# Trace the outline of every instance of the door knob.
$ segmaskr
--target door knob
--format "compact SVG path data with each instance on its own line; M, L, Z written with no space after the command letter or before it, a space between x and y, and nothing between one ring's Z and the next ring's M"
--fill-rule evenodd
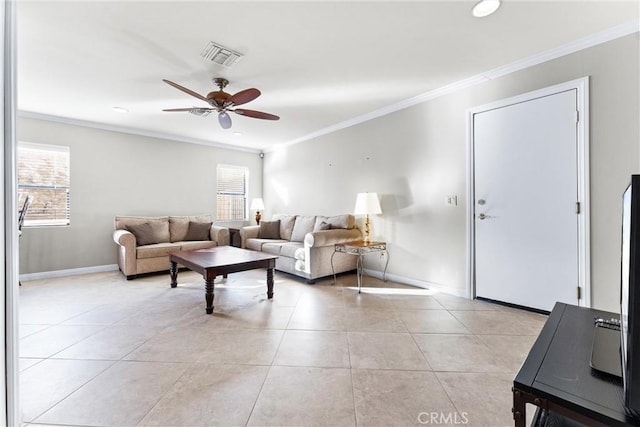
M495 218L494 216L483 214L485 213L481 213L477 215L480 220L490 219L491 218Z
M477 205L483 205L487 202L483 199L479 199L477 203L479 204Z

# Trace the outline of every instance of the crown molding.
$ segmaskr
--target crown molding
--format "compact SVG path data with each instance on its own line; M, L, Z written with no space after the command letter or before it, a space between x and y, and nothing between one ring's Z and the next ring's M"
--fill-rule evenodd
M469 87L555 59L623 37L636 33L640 31L640 20L635 20L591 35L538 54L530 56L506 65L489 70L466 79L461 80L382 108L324 128L266 150L265 152L274 151L347 128L373 119L393 113L442 96L456 92Z
M401 101L353 118L323 128L303 136L263 150L226 144L221 142L187 138L161 132L149 131L51 115L27 111L18 110L18 117L30 118L72 125L160 139L252 153L271 152L366 122L464 89L482 83L555 59L604 43L639 32L640 28L640 21L636 19L627 23L605 30L563 45L539 54L533 55L503 66L498 67L465 79L457 81L434 90Z
M209 141L192 138L187 138L160 132L142 130L120 126L101 123L45 114L22 110L18 110L17 115L22 118L35 119L89 128L135 135L177 142L181 142L207 146L212 147L237 151L255 153L259 153L263 150L244 147L240 147L215 141Z

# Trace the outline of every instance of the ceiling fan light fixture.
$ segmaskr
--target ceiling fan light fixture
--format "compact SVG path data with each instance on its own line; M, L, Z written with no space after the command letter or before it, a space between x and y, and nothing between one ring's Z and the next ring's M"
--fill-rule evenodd
M224 112L220 112L218 117L220 126L224 129L228 129L231 127L232 123L231 118L228 113Z
M494 13L499 8L501 3L500 0L482 0L475 4L472 10L472 13L474 17L480 18L488 16Z
M279 120L280 117L272 114L259 111L239 108L235 107L252 101L262 94L257 88L246 89L231 95L222 90L229 82L223 78L213 78L214 83L219 86L219 90L210 93L205 97L194 91L169 80L163 79L163 82L183 92L208 103L210 107L202 108L195 107L187 108L176 108L164 109L165 112L188 112L196 115L205 116L217 111L219 123L223 129L229 129L233 124L228 112L232 112L236 114L258 119L269 120Z

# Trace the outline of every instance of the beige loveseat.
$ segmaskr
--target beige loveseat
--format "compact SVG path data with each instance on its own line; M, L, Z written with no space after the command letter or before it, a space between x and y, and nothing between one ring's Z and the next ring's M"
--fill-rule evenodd
M115 216L115 229L112 236L118 247L118 267L129 280L139 274L169 270L169 253L177 251L210 248L229 244L229 232L228 228L212 225L212 218L206 214L198 216L174 216L152 217Z
M276 269L305 278L311 284L318 278L330 275L334 272L339 273L356 269L356 256L340 253L334 253L334 244L360 240L362 236L360 231L355 225L355 219L353 215L346 214L332 217L291 215L275 215L271 221L262 221L260 226L252 226L240 228L241 244L243 248L261 251L280 256L276 262ZM332 255L334 270L331 264Z

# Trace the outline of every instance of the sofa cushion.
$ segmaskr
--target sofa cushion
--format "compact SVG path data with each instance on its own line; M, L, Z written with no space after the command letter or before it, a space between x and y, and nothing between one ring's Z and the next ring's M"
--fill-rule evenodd
M245 245L247 249L256 250L256 251L260 251L262 250L262 246L267 243L285 243L288 241L284 240L264 239L254 238L250 238L246 240L246 244Z
M215 241L207 240L205 241L188 241L176 242L177 245L180 245L181 250L187 250L206 249L216 247L217 243Z
M160 257L164 256L168 256L170 253L179 251L181 249L180 245L172 243L158 243L149 245L137 247L136 251L136 255L137 259L144 259ZM168 263L167 266L168 269Z
M303 243L295 242L288 242L290 243L285 243L281 245L281 249L280 254L282 256L291 258L295 258L296 249L297 250L301 248L305 248Z
M275 255L280 255L281 253L281 248L284 243L264 243L262 246L262 252L263 252Z
M212 224L212 220L210 215L197 215L195 216L170 216L168 217L170 240L172 242L178 242L187 240L186 237L189 230L189 222L206 223Z
M260 229L258 235L259 238L268 239L280 239L280 220L273 221L260 221Z
M158 243L158 242L151 226L148 222L138 224L131 224L126 226L126 229L132 233L136 238L136 246L143 246Z
M124 216L115 216L115 229L125 229L126 231L128 225L136 225L144 223L149 223L153 231L155 237L155 241L159 243L170 242L169 225L169 217L146 217Z
M290 241L295 242L303 242L306 234L313 231L314 226L316 217L314 216L297 216L295 222L291 236Z
M296 216L278 214L273 216L273 220L280 220L280 239L291 240L292 231L296 220Z
M208 222L199 222L189 221L188 230L184 240L187 241L203 241L210 240L210 232L212 223Z

